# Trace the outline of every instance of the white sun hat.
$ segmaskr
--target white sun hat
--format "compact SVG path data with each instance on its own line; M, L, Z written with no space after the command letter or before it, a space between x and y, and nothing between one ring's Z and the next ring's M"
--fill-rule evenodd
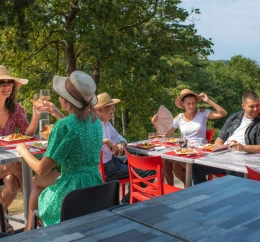
M75 106L80 109L83 107L83 103L85 99L86 103L91 101L94 105L97 103L97 98L95 94L96 88L96 84L92 77L85 73L81 71L75 71L71 73L69 77L63 77L56 75L54 77L52 83L53 89L58 95L62 97Z
M6 67L2 65L0 65L0 79L3 80L3 79L10 80L14 80L16 82L16 86L18 89L21 85L29 83L28 82L28 80L26 79L18 78L10 75Z

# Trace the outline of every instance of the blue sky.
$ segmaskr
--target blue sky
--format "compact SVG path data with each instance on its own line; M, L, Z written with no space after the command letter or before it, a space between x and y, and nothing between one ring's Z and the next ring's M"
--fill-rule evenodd
M194 15L195 21L195 26L198 32L196 33L206 38L212 38L212 42L214 43L213 49L215 54L210 56L209 59L214 60L229 60L232 56L239 55L255 60L260 64L260 0L183 0L180 6L190 12L192 7L200 9L201 14L197 15Z

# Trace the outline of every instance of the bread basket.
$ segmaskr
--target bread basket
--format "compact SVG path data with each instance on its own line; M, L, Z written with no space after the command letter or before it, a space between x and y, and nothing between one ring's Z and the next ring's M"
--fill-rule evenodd
M46 127L47 129L45 131L41 132L39 132L40 136L45 140L48 140L50 134L53 127L53 124L50 125Z

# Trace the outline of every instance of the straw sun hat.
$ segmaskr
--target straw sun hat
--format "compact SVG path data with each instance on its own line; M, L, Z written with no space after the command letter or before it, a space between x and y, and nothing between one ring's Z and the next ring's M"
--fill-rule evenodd
M111 99L108 93L104 92L106 93L99 94L97 97L98 98L98 102L95 106L95 108L98 108L108 106L114 105L120 102L122 100L118 99Z
M56 75L54 77L52 82L53 90L60 96L75 106L80 109L84 107L82 101L92 102L94 105L97 103L97 99L95 94L96 88L96 84L92 77L85 73L81 71L75 71L71 73L69 77L63 77Z
M16 87L18 88L23 84L27 84L28 82L28 80L26 79L18 78L10 75L6 67L2 65L0 65L0 79L3 80L3 79L10 80L14 80L16 83Z
M202 98L197 94L188 89L183 89L180 94L180 96L176 98L175 103L176 106L182 109L184 109L184 107L182 103L182 100L186 95L191 94L195 96L197 104L198 103L200 102Z

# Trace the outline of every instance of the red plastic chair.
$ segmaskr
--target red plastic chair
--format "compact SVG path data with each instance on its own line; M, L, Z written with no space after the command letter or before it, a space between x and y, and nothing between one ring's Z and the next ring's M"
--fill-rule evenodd
M211 145L212 143L213 138L215 130L216 129L207 129L206 132L206 139Z
M213 138L215 130L216 129L207 129L206 132L206 138L209 143L212 143ZM226 176L223 174L214 174L215 176L220 178L221 177ZM208 180L212 180L213 179L213 175L208 175Z
M122 200L125 195L125 186L126 186L129 181L130 183L130 178L125 178L121 179L118 179L119 183L120 181L121 188ZM104 182L106 182L106 178L104 166L102 157L103 155L101 151L100 158L100 170L101 176Z
M130 205L138 201L143 201L160 196L166 194L178 191L183 189L166 184L163 182L162 171L163 165L161 156L135 156L125 151L128 158L128 163L130 179ZM151 176L145 177L141 177L137 174L133 168L144 170L156 170L157 172L156 174ZM141 184L141 183L147 185L144 189ZM155 182L151 182L155 179L158 181Z
M246 166L248 173L248 178L254 180L260 181L260 172L257 171L247 166Z

